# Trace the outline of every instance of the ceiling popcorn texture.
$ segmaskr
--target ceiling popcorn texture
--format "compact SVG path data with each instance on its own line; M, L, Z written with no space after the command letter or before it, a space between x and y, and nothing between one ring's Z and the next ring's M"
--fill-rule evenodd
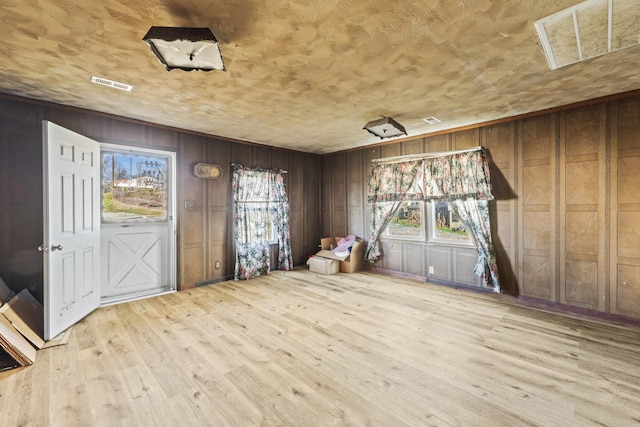
M640 89L639 46L633 46L551 71L535 28L536 21L579 3L573 0L492 1L488 0L390 1L292 0L103 0L99 2L59 0L0 0L0 92L68 105L212 135L321 154L380 143L380 139L362 128L367 122L391 116L412 136L503 118L623 92ZM209 27L218 39L227 72L167 71L142 39L151 26ZM130 92L91 83L92 75L133 86ZM436 116L442 123L429 124L422 118Z

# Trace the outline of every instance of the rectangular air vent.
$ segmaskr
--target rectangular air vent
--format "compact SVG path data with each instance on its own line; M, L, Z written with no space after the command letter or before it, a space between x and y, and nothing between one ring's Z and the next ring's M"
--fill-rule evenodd
M436 124L441 123L441 120L434 116L430 116L432 117L423 118L422 120L431 125L435 125Z
M126 91L131 91L133 87L129 85L122 83L117 82L107 79L100 77L92 76L91 81L93 83L94 83L114 88Z

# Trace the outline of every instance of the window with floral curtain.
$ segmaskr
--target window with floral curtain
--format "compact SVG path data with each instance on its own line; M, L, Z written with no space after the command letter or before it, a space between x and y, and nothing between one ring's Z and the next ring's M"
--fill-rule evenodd
M366 249L365 258L374 263L381 255L380 236L405 200L422 200L422 194L417 178L420 167L420 162L400 162L388 164L373 164L370 175L368 200L372 205L371 223L370 227L371 235Z
M483 286L492 287L495 292L501 292L494 250L492 242L488 208L488 201L494 199L491 190L489 168L484 155L484 151L481 147L477 149L429 157L428 153L421 158L400 163L406 165L401 168L392 168L393 164L373 164L369 184L369 199L372 204L372 212L371 237L367 251L367 259L374 263L381 255L379 240L380 232L386 226L383 222L387 216L379 213L380 209L377 205L379 200L392 201L396 203L389 208L390 211L408 197L418 197L419 193L422 200L450 202L474 239L478 256L474 272L482 278ZM421 192L411 191L412 188L420 188ZM405 183L404 187L394 182ZM416 178L420 184L415 183Z
M279 248L278 253L277 269L288 271L293 269L289 227L289 205L285 189L282 170L250 167L234 164L233 168L232 183L233 197L235 210L234 214L236 249L235 276L236 280L253 278L268 273L271 265L269 246L271 241L277 242Z

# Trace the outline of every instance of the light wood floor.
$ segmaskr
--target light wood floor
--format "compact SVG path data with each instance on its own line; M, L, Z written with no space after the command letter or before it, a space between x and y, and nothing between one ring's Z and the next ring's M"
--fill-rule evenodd
M495 296L366 273L321 276L304 269L289 272L276 272L263 279L221 283L144 300L99 309L75 326L68 345L39 351L35 366L0 373L0 425L5 426L374 426L623 426L640 424L640 330L549 313L498 301Z

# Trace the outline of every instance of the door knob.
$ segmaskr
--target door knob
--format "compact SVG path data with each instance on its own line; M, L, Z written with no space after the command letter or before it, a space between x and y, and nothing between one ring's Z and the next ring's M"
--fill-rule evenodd
M37 250L40 252L44 252L48 251L48 247L46 245L42 244L37 247Z
M63 248L64 247L60 244L56 245L51 245L51 250L52 252L56 250L62 250Z

